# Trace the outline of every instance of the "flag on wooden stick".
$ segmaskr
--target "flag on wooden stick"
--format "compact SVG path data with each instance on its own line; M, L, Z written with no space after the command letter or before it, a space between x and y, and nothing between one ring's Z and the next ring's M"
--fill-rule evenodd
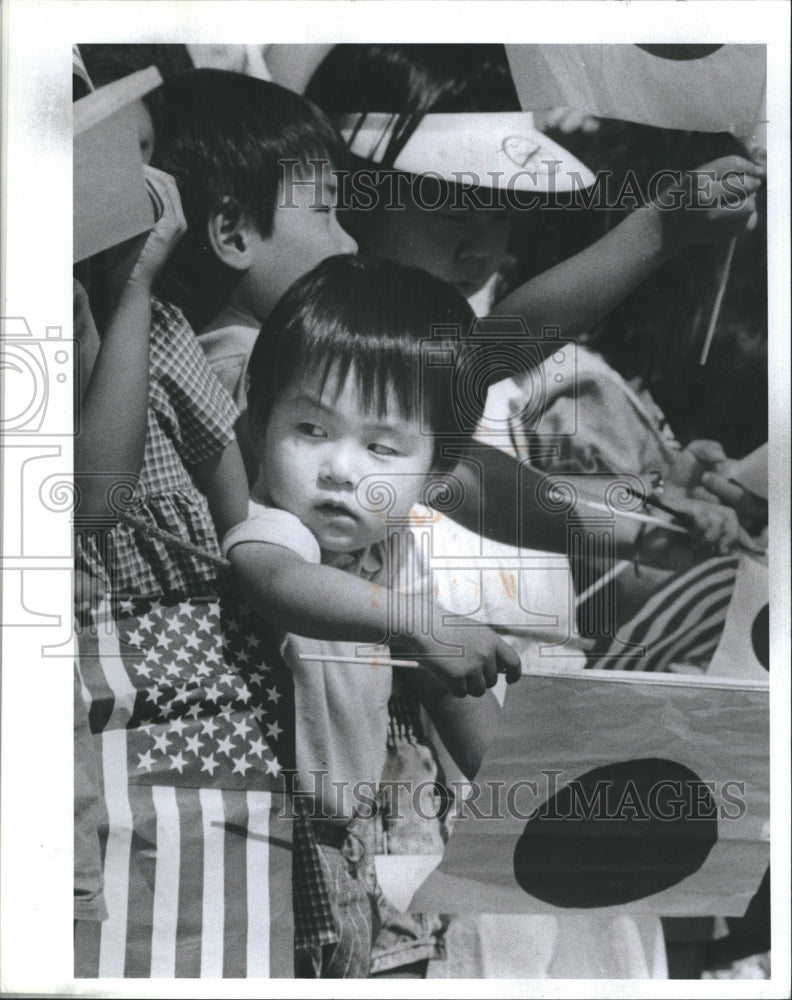
M114 616L106 600L79 636L80 671L101 777L106 820L100 831L108 919L101 923L79 922L75 946L76 977L289 977L293 970L290 811L284 793L283 772L294 768L294 711L291 679L263 625L234 595L219 598L161 601L138 598L123 600Z
M449 912L576 913L595 909L664 915L741 915L758 887L768 863L769 775L768 688L766 683L616 672L585 671L552 675L531 672L507 691L501 724L473 786L474 796L462 808L439 868L430 875L412 899L411 909Z
M591 114L666 128L714 132L728 130L742 136L752 131L765 106L766 50L764 45L722 44L705 45L545 44L541 45L507 45L507 53L517 92L524 111L568 106Z

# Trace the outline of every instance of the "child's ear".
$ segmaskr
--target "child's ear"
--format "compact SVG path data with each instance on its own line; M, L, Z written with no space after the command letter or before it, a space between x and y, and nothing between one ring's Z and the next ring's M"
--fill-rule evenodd
M216 258L229 267L238 271L246 271L251 265L251 239L253 229L233 199L227 197L223 201L221 208L209 218L207 225L207 236L210 247Z

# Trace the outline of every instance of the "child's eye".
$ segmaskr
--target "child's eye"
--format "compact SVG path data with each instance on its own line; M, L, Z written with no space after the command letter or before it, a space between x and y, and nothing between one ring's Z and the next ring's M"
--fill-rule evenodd
M389 446L379 443L373 443L369 445L369 450L375 454L383 456L395 456L400 454L397 450Z
M308 422L303 422L298 425L297 429L301 435L313 438L323 438L327 437L326 431L318 425Z

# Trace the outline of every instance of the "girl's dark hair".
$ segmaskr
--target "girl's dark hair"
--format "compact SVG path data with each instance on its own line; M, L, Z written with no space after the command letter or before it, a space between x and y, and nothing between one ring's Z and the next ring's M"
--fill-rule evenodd
M392 391L404 418L418 420L434 438L433 466L438 472L452 469L463 452L482 414L484 398L471 400L471 392L463 393L465 405L459 408L458 374L466 339L476 318L466 300L451 286L420 269L389 261L344 255L328 258L292 285L269 316L258 337L248 365L248 409L253 431L262 434L279 394L297 377L315 373L323 387L331 375L339 389L351 372L365 408L383 416ZM444 444L454 441L454 458L444 455Z
M497 44L422 44L400 45L366 44L344 44L333 47L313 75L306 90L306 96L331 116L352 113L385 112L397 114L399 118L381 164L384 170L391 166L417 127L423 115L429 113L503 111L520 111L520 105L511 75L504 45Z
M166 80L159 92L161 100L152 109L156 138L153 165L175 176L188 228L165 269L162 284L163 295L181 308L196 328L204 326L225 303L239 275L217 260L207 242L207 224L211 216L224 206L250 221L264 238L271 233L275 209L284 170L290 160L295 176L306 177L314 160L318 180L323 162L340 169L346 162L346 148L330 122L316 107L298 95L274 83L228 71L201 69Z

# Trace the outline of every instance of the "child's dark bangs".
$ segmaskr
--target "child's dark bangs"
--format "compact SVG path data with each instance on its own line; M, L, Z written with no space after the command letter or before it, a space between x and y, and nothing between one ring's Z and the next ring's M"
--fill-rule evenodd
M334 403L351 375L363 410L381 420L394 417L391 404L395 401L401 420L418 421L430 415L430 406L421 406L419 368L420 358L414 344L395 344L393 340L373 334L369 336L352 333L339 325L334 324L311 336L302 346L299 368L307 378L315 378L321 394L332 390Z

